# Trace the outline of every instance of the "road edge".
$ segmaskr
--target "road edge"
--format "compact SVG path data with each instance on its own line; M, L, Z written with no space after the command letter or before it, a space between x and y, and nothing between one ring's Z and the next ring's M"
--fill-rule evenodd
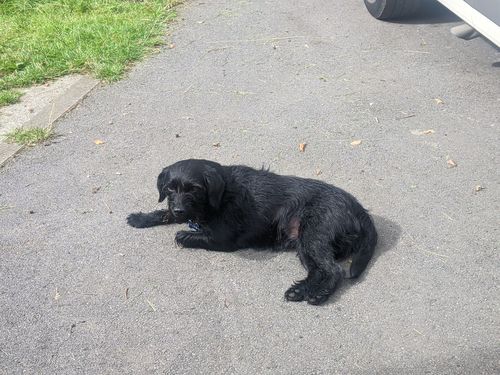
M53 102L47 105L38 113L20 126L27 129L37 127L47 128L52 126L60 118L74 108L101 82L89 76L83 76L71 85L63 92L55 98ZM11 144L4 141L0 141L0 167L2 167L20 151L26 146L16 144Z

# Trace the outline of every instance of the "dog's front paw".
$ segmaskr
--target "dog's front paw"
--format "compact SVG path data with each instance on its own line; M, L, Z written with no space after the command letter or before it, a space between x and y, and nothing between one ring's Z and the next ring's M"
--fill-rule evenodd
M188 244L190 239L192 238L193 232L189 231L178 231L175 236L175 242L180 246L185 247L189 247Z
M133 213L129 215L128 214L127 221L128 225L129 225L136 228L145 228L149 226L150 226L150 224L148 218L148 214L147 214L140 212L138 213Z

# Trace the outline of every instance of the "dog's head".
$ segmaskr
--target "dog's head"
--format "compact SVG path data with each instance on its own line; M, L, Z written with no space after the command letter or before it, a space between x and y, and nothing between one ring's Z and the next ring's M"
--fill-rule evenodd
M219 209L221 201L225 188L224 176L222 166L217 163L206 160L189 159L177 162L163 169L158 177L157 186L159 193L159 202L163 201L167 198L170 211L175 218L177 222L184 222L190 219L195 220L203 219L209 209L215 210Z

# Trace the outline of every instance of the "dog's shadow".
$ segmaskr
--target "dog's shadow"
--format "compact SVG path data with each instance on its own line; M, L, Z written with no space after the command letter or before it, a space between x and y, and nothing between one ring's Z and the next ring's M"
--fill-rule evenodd
M258 249L249 248L245 249L242 249L232 253L238 256L247 260L258 261L267 261L278 256L284 252L282 251L276 251L268 248L262 249ZM296 252L292 249L290 250L285 250L285 252Z

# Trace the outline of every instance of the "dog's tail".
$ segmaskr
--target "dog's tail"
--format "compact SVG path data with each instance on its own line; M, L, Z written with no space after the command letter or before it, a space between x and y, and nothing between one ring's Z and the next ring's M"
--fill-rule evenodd
M350 268L350 274L348 278L356 278L364 271L374 252L377 243L378 237L374 224L369 214L365 211L364 211L360 220L363 235L353 244L354 248L353 249L352 262Z

